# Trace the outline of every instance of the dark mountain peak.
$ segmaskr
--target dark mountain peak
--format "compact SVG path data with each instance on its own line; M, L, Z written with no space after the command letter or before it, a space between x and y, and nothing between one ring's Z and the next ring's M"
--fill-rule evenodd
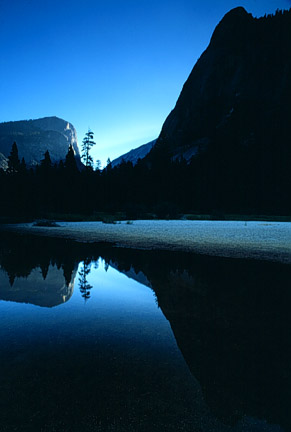
M216 27L211 39L211 43L216 43L221 45L222 41L228 40L231 41L235 39L242 38L247 35L246 29L254 20L253 16L249 13L242 7L236 7L228 12L222 19Z
M232 9L227 13L225 14L224 19L229 18L233 19L234 18L246 17L250 15L245 9L244 7L240 6L239 6Z
M229 11L217 26L208 47L198 60L184 86L175 107L167 118L154 148L160 148L163 154L168 154L174 159L183 155L185 159L199 159L201 155L218 153L224 161L231 152L240 151L249 162L251 150L254 161L253 166L260 166L259 157L264 147L265 162L269 169L264 168L264 172L273 172L272 153L276 148L276 153L290 155L290 125L291 71L290 51L291 47L291 11L280 11L262 18L255 18L241 7ZM226 171L225 162L220 162L223 166L217 176ZM153 150L149 155L149 159L155 157ZM234 164L230 157L229 166ZM217 160L217 155L212 159Z

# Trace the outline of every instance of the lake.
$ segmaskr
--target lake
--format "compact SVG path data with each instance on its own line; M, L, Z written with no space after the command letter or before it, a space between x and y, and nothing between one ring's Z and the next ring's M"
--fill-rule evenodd
M290 404L291 400L291 266L287 264L201 256L189 253L115 248L100 244L84 244L68 240L2 234L0 252L0 393L0 431L234 431L289 431L291 424Z

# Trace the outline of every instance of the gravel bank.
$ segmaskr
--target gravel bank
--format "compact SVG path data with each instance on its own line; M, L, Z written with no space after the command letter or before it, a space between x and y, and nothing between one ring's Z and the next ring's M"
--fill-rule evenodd
M212 221L156 221L138 220L129 225L125 222L113 224L105 224L101 222L59 222L60 227L35 227L31 224L6 225L1 227L1 230L54 237L68 238L82 242L107 242L120 247L128 247L140 249L159 249L164 250L187 251L196 253L228 257L238 257L260 259L291 263L291 223L274 222Z

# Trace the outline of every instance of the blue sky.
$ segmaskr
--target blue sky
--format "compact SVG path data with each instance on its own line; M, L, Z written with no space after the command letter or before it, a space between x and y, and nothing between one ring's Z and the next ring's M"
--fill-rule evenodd
M291 0L259 0L239 1L153 0L0 0L0 40L1 52L0 85L1 102L0 107L0 121L20 120L55 115L71 122L77 130L80 144L89 126L94 131L96 144L92 153L94 160L101 159L103 165L108 157L112 159L132 149L157 137L165 119L175 104L184 83L198 58L208 45L212 32L225 13L235 6L243 6L255 16L259 16L291 7Z

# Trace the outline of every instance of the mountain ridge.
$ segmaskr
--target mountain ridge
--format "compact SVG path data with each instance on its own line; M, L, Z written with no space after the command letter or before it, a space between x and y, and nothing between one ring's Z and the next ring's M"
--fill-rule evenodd
M55 163L64 160L70 145L72 145L77 159L80 160L80 154L78 146L77 134L73 125L67 121L54 116L37 119L14 121L0 123L0 151L6 158L9 156L13 142L17 144L20 159L24 158L28 166L34 166L40 163L44 156L44 154L48 149L52 162Z

